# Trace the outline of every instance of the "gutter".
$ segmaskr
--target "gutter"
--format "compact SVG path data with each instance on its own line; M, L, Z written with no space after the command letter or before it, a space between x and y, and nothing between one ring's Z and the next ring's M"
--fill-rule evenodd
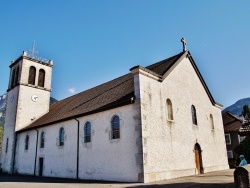
M34 176L36 176L36 167L37 155L38 141L38 131L36 128L35 130L37 133L36 146L35 158L34 169Z
M14 141L15 139L14 143L14 147L13 151L14 149L13 156L13 163L12 170L12 174L14 174L15 166L16 150L17 140L17 133L15 133L14 136Z
M80 125L79 119L78 121L75 117L75 119L77 122L77 160L76 169L77 167L76 172L76 179L79 179L79 123Z

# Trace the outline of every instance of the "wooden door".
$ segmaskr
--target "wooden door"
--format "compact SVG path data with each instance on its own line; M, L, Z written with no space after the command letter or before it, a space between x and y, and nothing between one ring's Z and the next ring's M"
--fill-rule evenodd
M196 167L198 174L203 174L203 167L202 160L201 149L198 143L196 144L195 145L195 150L194 148L195 156L195 161Z

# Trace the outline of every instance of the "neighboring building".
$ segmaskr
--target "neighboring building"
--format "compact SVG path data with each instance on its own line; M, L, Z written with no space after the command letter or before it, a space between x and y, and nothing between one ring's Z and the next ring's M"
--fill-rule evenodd
M27 56L26 52L10 65L11 70L4 134L2 161L2 168L3 172L44 176L113 181L140 182L149 182L221 170L228 169L227 156L221 112L221 106L215 102L198 69L189 51L184 51L172 57L146 67L138 66L131 68L129 73L113 80L57 102L49 108L49 102L51 87L52 61L46 63Z
M245 136L241 136L238 134L242 124L242 120L238 117L229 112L223 112L222 115L224 128L226 145L227 149L228 159L230 167L232 168L236 166L237 166L236 161L238 156L234 152L234 148L240 144L245 138Z

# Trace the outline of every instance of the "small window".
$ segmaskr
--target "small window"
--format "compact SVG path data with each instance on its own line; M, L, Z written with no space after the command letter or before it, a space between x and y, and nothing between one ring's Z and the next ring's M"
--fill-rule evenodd
M40 69L39 72L38 84L39 85L37 86L44 87L45 77L45 71L42 69Z
M85 143L90 142L91 142L91 126L90 122L88 122L85 124L84 131L84 141Z
M239 144L240 143L245 139L245 136L242 136L238 135Z
M115 115L112 119L111 124L112 128L111 126L112 129L111 134L111 138L114 139L119 139L120 137L120 121L119 116Z
M210 114L210 120L211 130L214 130L214 123L212 114Z
M29 74L28 83L29 84L35 85L36 71L36 68L33 66L31 66L29 70Z
M167 99L167 108L168 116L168 120L173 120L173 112L172 103L170 99Z
M45 137L45 133L43 131L40 136L40 148L44 148Z
M15 77L15 81L14 85L16 86L18 84L19 74L19 67L17 67Z
M227 145L230 145L231 143L231 139L230 134L225 134L225 140Z
M64 128L61 127L59 131L59 146L63 146L64 145L65 133Z
M192 121L194 125L197 125L197 119L196 110L194 105L192 105L191 108L192 117Z
M16 69L13 69L12 73L11 84L11 88L15 86L15 81Z
M8 148L9 138L7 138L6 143L5 153L7 153L8 152Z
M26 135L25 140L25 150L28 150L29 142L29 137L30 136Z
M232 150L228 150L227 153L228 158L233 158L233 154Z

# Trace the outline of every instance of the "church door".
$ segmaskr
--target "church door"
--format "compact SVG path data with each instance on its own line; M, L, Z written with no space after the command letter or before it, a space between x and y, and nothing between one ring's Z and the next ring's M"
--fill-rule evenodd
M43 158L39 158L39 176L42 176L43 174L43 162L44 164Z
M196 169L198 173L198 174L202 174L204 173L203 170L202 158L200 145L197 143L196 142L194 150L195 154L195 157Z

